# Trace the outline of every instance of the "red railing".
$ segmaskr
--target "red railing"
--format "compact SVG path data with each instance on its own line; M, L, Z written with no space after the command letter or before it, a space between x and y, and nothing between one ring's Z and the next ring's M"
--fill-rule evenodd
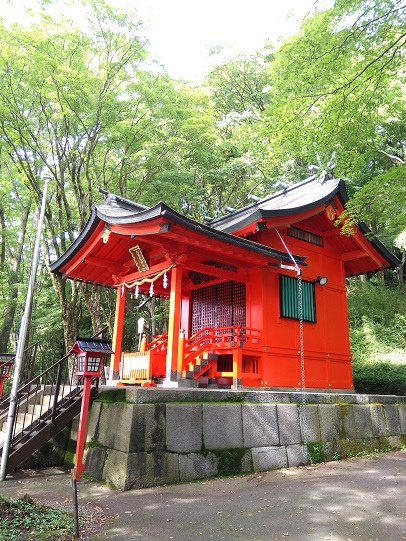
M213 328L205 327L186 340L184 338L184 347L180 346L179 351L182 369L186 368L190 363L194 363L196 358L206 352L221 350L221 349L241 347L249 345L258 347L261 342L262 330L244 326L237 325L235 326L229 326ZM147 345L146 350L152 354L157 353L166 354L168 343L168 334L166 333L157 337Z
M157 352L167 351L168 339L168 333L164 333L164 334L157 336L154 340L147 344L147 349L149 350L153 349Z
M185 341L184 356L184 364L186 365L202 353L208 350L243 346L248 344L253 345L259 345L261 340L261 330L238 325L234 326L214 328L203 328Z

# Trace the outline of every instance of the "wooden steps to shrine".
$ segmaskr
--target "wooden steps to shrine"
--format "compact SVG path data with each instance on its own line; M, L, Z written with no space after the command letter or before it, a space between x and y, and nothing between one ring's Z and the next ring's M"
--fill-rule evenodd
M213 363L217 363L218 359L218 355L207 352L204 352L198 356L192 361L188 363L187 369L182 371L182 378L189 379L196 379L200 377L208 371L212 367Z

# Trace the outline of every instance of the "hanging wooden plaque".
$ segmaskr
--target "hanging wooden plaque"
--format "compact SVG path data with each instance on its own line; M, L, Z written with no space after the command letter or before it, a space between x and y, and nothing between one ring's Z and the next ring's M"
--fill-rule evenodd
M129 249L129 251L133 259L136 264L139 271L140 272L144 272L148 270L149 270L149 266L146 261L139 246L138 245L134 247Z

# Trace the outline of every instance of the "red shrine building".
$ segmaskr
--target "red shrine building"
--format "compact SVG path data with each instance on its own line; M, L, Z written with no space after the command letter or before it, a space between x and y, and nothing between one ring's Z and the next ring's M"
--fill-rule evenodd
M193 386L222 385L280 389L353 390L345 278L395 267L400 263L377 239L372 238L365 224L354 226L352 236L343 235L337 221L348 199L344 181L334 178L321 181L313 176L278 192L254 201L245 207L203 224L182 215L161 202L150 208L106 192L104 203L94 205L86 226L65 254L52 265L52 270L65 278L117 289L110 373L114 384L154 385L157 380L171 386ZM144 338L138 351L123 351L122 344L126 296L128 292L135 294L157 295L169 299L168 332L161 336Z

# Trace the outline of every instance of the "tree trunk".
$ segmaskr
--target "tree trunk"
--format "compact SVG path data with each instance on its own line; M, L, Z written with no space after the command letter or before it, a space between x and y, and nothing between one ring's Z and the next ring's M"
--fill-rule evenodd
M59 300L62 312L62 316L64 339L66 351L73 345L75 336L78 334L79 308L79 284L71 280L67 281L62 279L60 276L50 273L51 279ZM68 296L68 289L70 286L71 290Z
M87 284L83 284L82 288L84 299L90 315L94 334L98 333L102 329L102 325L101 296L101 292L100 287L94 286Z
M399 269L398 277L399 281L399 282L402 286L404 282L404 278L406 271L406 250L402 250L402 263Z
M18 295L19 291L19 274L23 253L26 234L26 230L30 209L30 205L22 208L21 227L19 232L16 250L14 254L10 254L7 285L8 283L7 294L7 304L5 308L5 312L0 327L0 352L7 352L10 345L10 335L13 328L17 306Z

